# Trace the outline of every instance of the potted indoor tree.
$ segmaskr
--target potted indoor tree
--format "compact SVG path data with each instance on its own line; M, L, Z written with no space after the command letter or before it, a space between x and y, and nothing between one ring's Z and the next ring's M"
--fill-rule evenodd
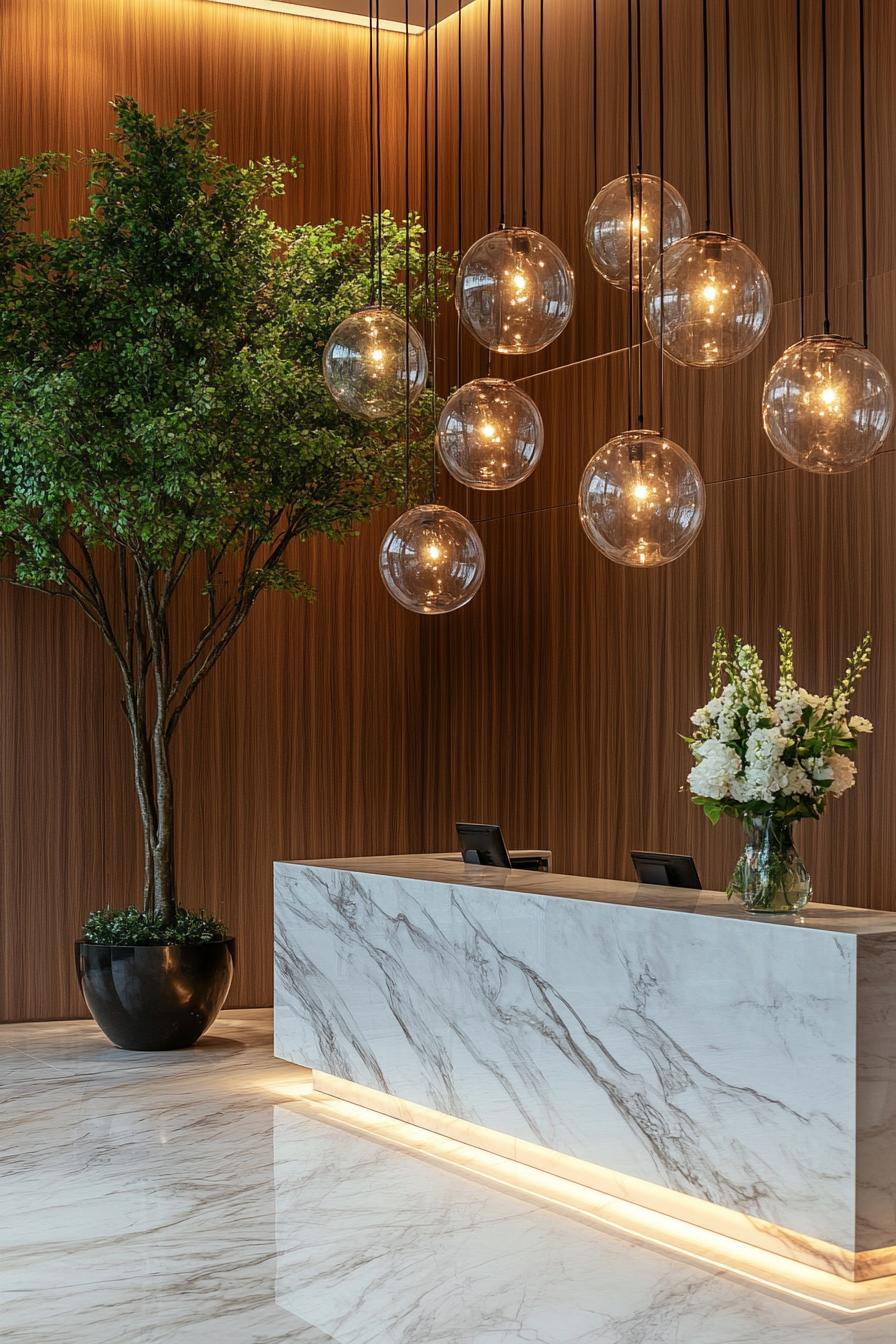
M59 155L42 155L0 173L0 578L74 602L100 632L120 674L143 837L143 906L91 914L76 949L79 976L89 1009L111 1040L130 1049L158 1049L191 1045L214 1019L230 987L233 946L220 922L182 907L177 885L171 743L185 712L264 592L276 590L303 600L313 595L297 564L298 543L315 535L342 540L376 507L395 501L403 475L404 436L394 423L365 423L340 413L322 383L321 354L330 332L347 313L367 303L372 220L350 229L336 222L284 231L260 203L283 192L293 167L270 159L240 167L219 155L207 116L183 114L161 127L132 100L118 99L113 151L89 154L88 210L61 239L28 231L29 201L48 176L65 166ZM384 302L404 311L405 229L384 213L374 243L382 248ZM434 266L444 282L446 258L423 258L420 224L410 220L410 281ZM431 422L432 404L426 396L413 409L412 450ZM412 308L419 319L423 300L415 289Z

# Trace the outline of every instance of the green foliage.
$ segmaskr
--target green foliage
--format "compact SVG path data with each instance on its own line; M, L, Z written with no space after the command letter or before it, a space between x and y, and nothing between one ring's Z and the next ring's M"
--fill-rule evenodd
M72 599L99 630L120 668L144 841L144 901L153 921L135 929L144 941L159 941L178 926L174 859L174 784L168 747L183 711L266 590L306 600L314 593L299 567L300 542L318 536L342 540L375 508L402 498L405 436L402 420L371 424L341 413L325 388L320 360L329 334L346 315L371 301L371 229L382 254L382 302L403 313L408 275L413 318L426 318L433 275L442 296L447 292L452 257L423 253L423 232L416 216L404 227L387 215L352 228L336 221L286 230L275 223L260 202L281 195L297 168L268 158L239 167L218 154L207 115L183 113L162 127L131 99L117 99L114 149L89 154L88 210L62 239L28 232L29 202L37 188L65 162L49 153L0 172L0 578ZM410 431L412 494L418 458L430 461L435 404L429 392L415 404ZM198 556L202 582L177 592ZM180 600L176 633L170 611ZM131 913L115 935L127 936Z
M273 543L287 525L296 536L346 537L373 507L395 500L402 480L403 431L396 422L371 425L340 413L324 388L320 356L331 330L348 312L368 301L369 221L350 229L337 221L285 230L275 224L259 201L282 194L296 168L270 159L239 167L218 155L207 116L183 114L165 128L128 99L118 99L115 152L91 152L88 211L65 238L31 238L19 229L28 197L60 161L48 154L0 173L0 540L13 552L18 580L38 587L63 583L67 572L60 546L69 530L88 548L126 545L160 571L185 553L238 547L248 531L263 544ZM384 301L404 310L404 231L386 214L382 220ZM421 317L423 265L436 265L444 292L450 257L424 262L420 222L411 220L412 311ZM305 586L286 582L283 555L270 568L254 565L250 584L308 594ZM415 408L414 448L430 436L432 404L428 396Z
M203 911L193 912L178 908L173 921L167 921L155 913L147 913L131 906L124 910L115 910L109 907L89 914L82 930L82 940L87 943L116 946L179 945L210 943L223 941L227 936L225 925Z

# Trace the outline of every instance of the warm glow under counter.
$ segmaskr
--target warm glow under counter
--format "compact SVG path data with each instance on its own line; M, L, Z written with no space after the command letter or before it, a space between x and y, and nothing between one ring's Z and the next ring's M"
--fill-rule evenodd
M896 1107L896 915L836 906L810 906L799 919L750 916L719 893L694 893L568 876L470 867L446 855L275 864L275 1052L314 1070L316 1087L658 1212L854 1280L892 1274L896 1266L896 1166L891 1139Z

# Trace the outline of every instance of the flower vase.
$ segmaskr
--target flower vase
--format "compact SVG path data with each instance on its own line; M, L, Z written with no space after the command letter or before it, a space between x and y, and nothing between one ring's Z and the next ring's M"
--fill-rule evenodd
M793 844L792 823L766 815L745 824L746 844L727 888L728 897L739 896L748 911L765 914L795 914L811 900L811 879Z

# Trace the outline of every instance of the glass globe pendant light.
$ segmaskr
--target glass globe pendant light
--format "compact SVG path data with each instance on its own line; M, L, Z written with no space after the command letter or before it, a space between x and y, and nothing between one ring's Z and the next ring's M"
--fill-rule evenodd
M700 472L688 454L661 431L644 429L643 328L634 270L636 261L642 275L643 248L636 249L630 241L628 375L630 412L633 400L633 308L639 312L638 359L638 427L617 435L597 450L585 468L579 487L579 518L591 544L614 563L643 569L660 567L677 559L694 543L702 527L705 510L705 488ZM657 29L660 78L659 105L660 181L659 200L663 201L665 131L663 85L664 55L663 3L659 0ZM638 154L641 150L641 51L638 43ZM659 408L661 425L663 420L664 382L663 371L664 345L660 344ZM631 12L629 8L629 83L630 99L633 64L631 40ZM630 173L632 160L632 129L629 133Z
M442 615L458 610L473 598L481 586L485 570L484 548L475 527L460 513L434 500L408 508L408 488L410 476L410 409L408 405L405 423L405 510L387 532L380 547L379 562L381 576L390 595L407 610L424 615ZM438 282L436 267L427 272L433 276L429 307L434 314L437 308ZM409 122L408 32L406 19L405 46L406 113ZM428 45L424 61L424 105L428 107ZM435 449L433 445L432 495L437 491ZM458 55L461 48L461 17L458 13ZM438 49L436 44L434 58L437 72ZM458 145L461 140L459 123Z
M472 524L459 513L438 502L413 507L401 515L387 532L380 549L380 572L388 591L406 609L425 615L445 614L457 610L468 603L479 590L485 573L485 553L480 537Z
M419 399L429 377L426 344L411 322L407 292L403 318L383 304L383 211L381 162L382 158L379 65L379 14L374 21L372 9L368 33L369 108L368 139L370 195L369 214L370 238L369 273L369 303L348 316L335 328L326 344L322 362L325 385L338 406L347 413L368 421L398 418ZM406 127L405 162L405 222L410 212L409 189L409 141ZM408 284L409 245L405 257L406 285Z
M456 275L455 302L459 319L476 340L496 353L516 355L535 354L557 339L570 321L576 296L573 270L562 251L541 232L527 226L527 196L526 109L527 75L525 64L525 0L519 0L520 31L519 104L520 225L507 225L505 186L505 21L503 1L500 10L499 107L499 189L500 227L477 239L463 255ZM488 119L491 126L491 72L488 68ZM491 135L486 179L491 182ZM544 181L543 158L539 180Z
M644 316L652 338L663 346L666 355L680 365L705 368L729 365L746 357L763 340L771 320L773 301L771 281L762 262L744 242L734 236L733 207L730 29L729 3L725 3L725 56L728 156L727 164L728 232L711 230L709 86L707 7L703 7L704 152L706 203L706 227L674 242L654 265L644 291Z
M670 246L663 256L663 275L655 264L645 288L645 319L653 339L662 342L665 353L678 364L696 367L726 366L745 357L760 343L766 332L772 315L772 292L770 279L760 259L747 245L731 235L708 230L689 235Z
M863 343L830 333L829 234L827 3L822 1L821 73L823 132L823 162L822 166L824 309L823 334L805 336L805 265L803 232L800 228L801 339L784 351L768 374L763 393L763 427L774 448L791 464L817 474L843 474L868 462L880 448L894 424L894 394L892 382L880 360L868 349L867 204L865 137L865 49L863 4L859 1L859 62ZM802 204L804 188L800 10L797 6L798 187Z
M603 186L592 201L585 223L585 246L594 267L602 277L617 288L629 288L631 274L630 255L633 246L640 249L644 272L648 274L661 252L691 232L691 219L684 199L672 184L665 182L662 187L662 203L660 178L650 174L636 173L631 176L626 174Z
M460 320L479 342L495 352L506 354L530 354L545 348L561 334L572 316L575 288L573 271L558 247L545 236L527 227L504 227L477 240L462 258L456 278L455 301Z
M894 397L891 380L879 359L865 347L843 336L818 335L805 337L785 351L768 374L763 396L763 426L774 447L789 463L819 474L841 474L864 464L875 454L893 427Z
M579 489L579 517L587 536L599 551L616 563L637 568L659 567L677 559L695 542L703 523L705 510L705 487L699 471L690 456L679 446L655 430L631 430L613 438L595 453L584 470Z
M351 314L338 325L329 338L323 356L324 379L330 393L340 408L357 417L371 421L394 418L404 413L406 402L415 403L426 386L428 371L426 348L422 338L413 325L388 308L371 306Z
M475 489L496 491L511 488L527 478L535 468L542 453L544 434L542 417L535 402L513 382L497 378L480 378L460 386L447 400L440 415L437 436L438 454L449 473L461 483Z

